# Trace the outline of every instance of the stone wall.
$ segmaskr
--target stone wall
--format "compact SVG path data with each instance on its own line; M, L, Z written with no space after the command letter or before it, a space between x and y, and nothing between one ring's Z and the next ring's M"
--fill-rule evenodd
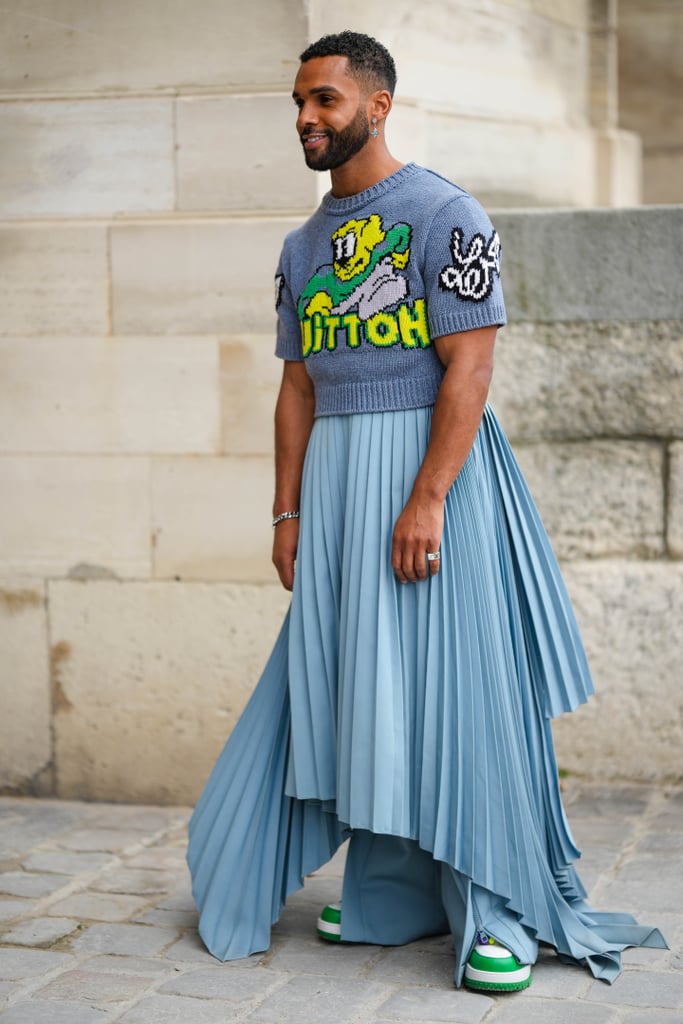
M0 17L0 636L0 786L36 792L124 800L192 801L257 678L288 603L271 568L272 413L279 368L273 356L272 274L282 237L313 208L322 181L305 170L292 128L291 83L300 50L318 33L343 27L322 3L204 0L193 5L93 0L28 0ZM680 657L672 627L683 544L683 453L676 373L681 370L680 301L673 293L681 211L499 215L513 323L501 337L495 400L515 441L569 576L596 670L600 700L558 730L564 765L584 772L639 777L674 774L679 725L671 710ZM475 6L456 0L419 6L402 2L345 5L343 19L386 40L396 53L402 80L392 130L398 155L428 162L490 201L575 205L632 197L632 161L616 158L634 142L613 125L613 4L500 0ZM617 708L641 723L643 744L657 754L634 762L625 746L605 760Z
M560 559L588 651L598 693L587 706L555 723L559 761L567 770L594 777L643 779L661 776L680 777L683 736L683 560L683 232L683 206L620 211L501 213L494 217L505 246L504 279L511 324L501 333L492 399L513 444Z

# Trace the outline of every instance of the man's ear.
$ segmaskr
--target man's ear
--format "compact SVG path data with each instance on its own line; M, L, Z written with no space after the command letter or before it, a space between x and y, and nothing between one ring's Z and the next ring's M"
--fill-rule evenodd
M379 90L370 96L370 118L377 117L378 121L384 120L390 112L392 107L392 99L388 90Z

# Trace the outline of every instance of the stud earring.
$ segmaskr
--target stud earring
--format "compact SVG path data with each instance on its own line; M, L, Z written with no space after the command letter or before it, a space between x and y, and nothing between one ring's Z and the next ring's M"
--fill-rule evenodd
M377 128L377 118L373 116L372 120L373 130L370 132L371 136L375 137L376 138L379 134L379 132Z

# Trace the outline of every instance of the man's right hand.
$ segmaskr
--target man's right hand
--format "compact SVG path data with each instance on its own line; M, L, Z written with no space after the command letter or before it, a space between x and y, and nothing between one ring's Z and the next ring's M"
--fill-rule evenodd
M284 588L291 592L293 588L295 564L298 544L299 528L299 521L295 519L287 519L277 524L274 530L274 536L272 560L277 570L281 582Z

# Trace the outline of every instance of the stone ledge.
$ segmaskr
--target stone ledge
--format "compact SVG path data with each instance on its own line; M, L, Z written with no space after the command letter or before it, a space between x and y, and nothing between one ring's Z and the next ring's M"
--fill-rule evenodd
M491 215L501 238L503 251L503 280L509 319L513 321L563 322L606 320L662 320L683 318L683 275L676 272L683 248L683 206L658 207L654 206L620 210L526 211L499 211Z

